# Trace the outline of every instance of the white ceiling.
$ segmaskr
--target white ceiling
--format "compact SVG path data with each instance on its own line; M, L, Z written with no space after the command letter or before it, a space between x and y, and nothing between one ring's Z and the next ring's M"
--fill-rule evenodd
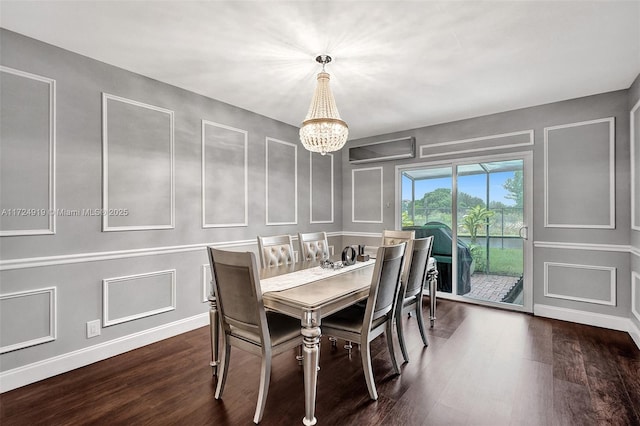
M496 1L244 1L0 1L0 26L96 59L298 126L307 112L320 66L313 59L319 54L330 54L335 60L327 66L338 109L350 128L350 139L386 133L626 88L640 72L640 1Z

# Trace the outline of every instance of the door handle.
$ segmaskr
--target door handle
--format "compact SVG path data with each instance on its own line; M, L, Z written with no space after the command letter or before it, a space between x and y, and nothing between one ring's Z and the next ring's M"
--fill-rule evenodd
M519 230L519 234L520 238L525 239L523 240L528 240L528 227L526 226L522 226Z

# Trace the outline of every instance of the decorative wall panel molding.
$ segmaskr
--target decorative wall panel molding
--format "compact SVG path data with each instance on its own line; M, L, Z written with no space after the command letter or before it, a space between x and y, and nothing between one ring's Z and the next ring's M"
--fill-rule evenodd
M211 283L212 279L212 274L211 267L209 263L201 265L202 302L208 302L208 296L213 293L213 288Z
M163 229L170 229L175 227L174 151L174 111L109 94L103 93L102 101L103 112L103 231L121 231Z
M266 198L265 204L266 214L266 225L288 225L297 224L298 197L297 192L297 145L295 144L267 137L265 145L265 176Z
M0 67L0 152L0 236L42 235L55 233L56 223L55 184L56 130L56 80L3 66Z
M125 250L102 252L84 253L64 255L2 260L0 260L0 271L50 266L55 266L68 264L92 262L120 259L149 256L163 255L205 250L210 245L221 248L228 247L233 247L245 245L256 245L256 240L246 240L241 241L214 243L206 243L187 245Z
M352 186L351 190L352 198L352 222L357 223L383 223L383 167L371 167L371 168L352 169Z
M106 327L169 311L176 310L176 269L103 279L103 326Z
M463 154L475 152L483 152L491 150L528 146L534 147L534 130L526 130L513 132L479 137L467 139L444 142L420 146L419 155L420 158L431 158L445 156L455 154Z
M202 228L248 226L248 131L242 130L202 119Z
M544 128L544 218L545 227L570 228L615 229L615 118L605 118Z
M632 229L640 231L640 184L638 183L640 180L640 98L630 112L630 161L631 165L630 169L631 177L631 223Z
M342 233L342 236L351 237L358 237L375 238L379 240L382 236L382 233L378 232L358 232L346 231Z
M240 247L251 246L257 249L257 243L256 239L245 240L225 241L185 245L160 247L154 247L141 249L121 250L105 252L84 253L64 255L14 259L0 260L0 271L33 268L37 267L56 266L70 264L102 261L149 256L165 255L189 252L205 251L208 246L224 249L226 248L231 249ZM328 237L339 237L348 234L340 232L328 232ZM297 240L297 236L292 239Z
M0 354L56 340L57 332L57 314L56 287L43 288L0 295Z
M549 262L544 262L544 293L545 297L555 298L603 305L616 306L616 268L603 266L585 265ZM562 269L568 269L573 270L570 272L562 272ZM587 294L590 291L592 295Z
M587 243L576 243L556 242L534 241L534 247L539 248L547 248L571 250L584 250L595 251L616 252L627 253L632 252L632 247L628 245L601 244Z
M638 272L632 271L631 288L632 292L631 301L631 312L640 323L640 275Z
M310 163L310 223L334 223L334 154L327 154L323 156L309 151ZM330 185L323 184L329 180Z

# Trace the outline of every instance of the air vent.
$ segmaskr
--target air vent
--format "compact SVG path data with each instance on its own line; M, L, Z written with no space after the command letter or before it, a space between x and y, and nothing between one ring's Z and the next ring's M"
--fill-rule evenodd
M376 142L349 148L349 162L355 164L398 159L415 158L415 137L407 137L398 139Z

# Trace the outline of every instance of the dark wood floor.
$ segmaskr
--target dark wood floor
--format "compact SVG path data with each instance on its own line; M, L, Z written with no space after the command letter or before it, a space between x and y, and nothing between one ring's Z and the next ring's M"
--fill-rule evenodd
M640 352L626 333L618 332L449 301L438 301L438 319L435 328L429 331L430 347L422 348L414 318L405 319L411 360L402 367L402 375L394 377L383 336L373 341L374 372L380 398L376 401L369 400L357 348L350 359L341 344L334 350L325 338L322 345L316 411L319 425L605 425L640 425ZM0 420L1 425L251 425L257 397L259 359L233 348L229 376L222 401L213 399L215 383L209 365L209 336L205 327L50 379L2 394ZM275 357L270 388L262 425L301 425L304 409L302 372L292 352Z

